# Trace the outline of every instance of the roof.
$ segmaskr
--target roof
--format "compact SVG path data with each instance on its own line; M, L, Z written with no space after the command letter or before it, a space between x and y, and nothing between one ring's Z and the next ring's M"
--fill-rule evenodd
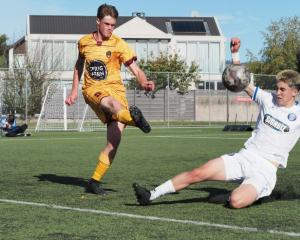
M95 30L96 26L96 16L69 16L47 15L30 15L29 18L30 25L29 28L30 34L86 34L91 32ZM166 33L169 33L168 28L168 23L171 23L173 21L200 21L204 22L208 29L207 33L197 33L200 35L221 36L216 22L213 17L143 17L147 22L157 28ZM120 16L117 21L116 28L122 25L136 16ZM181 32L177 34L184 35L195 35L195 33Z
M14 43L8 47L10 48L8 49L14 48L14 53L17 54L24 54L26 50L25 49L25 36L22 37Z

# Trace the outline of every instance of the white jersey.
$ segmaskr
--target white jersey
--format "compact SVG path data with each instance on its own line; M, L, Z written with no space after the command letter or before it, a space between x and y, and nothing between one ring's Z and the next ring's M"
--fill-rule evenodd
M296 102L294 106L288 108L276 105L276 98L275 94L266 92L256 86L252 99L259 105L259 115L256 124L256 128L252 133L252 135L245 144L245 148L251 150L258 151L261 156L268 160L270 160L278 163L280 167L286 168L287 160L290 152L297 142L300 136L300 105Z

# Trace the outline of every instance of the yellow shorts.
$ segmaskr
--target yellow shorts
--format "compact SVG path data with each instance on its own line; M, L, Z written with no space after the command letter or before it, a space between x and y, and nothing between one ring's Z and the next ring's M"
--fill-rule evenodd
M86 103L91 107L98 117L103 123L106 123L110 121L110 116L107 116L107 112L106 114L100 107L100 103L103 98L106 97L110 96L117 100L122 106L123 108L128 109L128 101L127 101L125 88L123 85L111 84L113 85L103 86L92 86L85 88L82 89L82 93L84 97Z

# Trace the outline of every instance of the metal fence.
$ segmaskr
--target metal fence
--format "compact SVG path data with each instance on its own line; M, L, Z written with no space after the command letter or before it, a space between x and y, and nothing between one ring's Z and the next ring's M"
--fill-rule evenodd
M127 73L124 78L127 89L127 97L130 105L135 104L141 108L146 118L154 125L169 127L172 126L203 126L222 125L235 122L250 124L255 121L258 114L257 106L251 100L244 92L236 93L229 92L226 90L216 90L217 86L210 88L212 82L196 77L196 83L192 82L192 88L184 91L178 91L178 87L175 83L188 76L176 73L148 73L149 79L153 79L158 87L156 91L152 93L147 93L136 88L133 77ZM32 128L36 126L38 119L54 123L56 123L56 127L44 127L39 129L58 130L94 130L103 127L93 112L85 104L80 93L76 104L71 107L67 107L63 104L65 98L71 90L71 81L49 80L38 85L40 89L33 89L37 85L31 84L30 74L24 70L18 70L10 71L3 68L0 72L0 109L2 115L11 112L16 113L20 120L29 123ZM264 88L271 89L274 87L275 79L274 75L253 75L254 81L260 86ZM209 87L205 89L194 89L204 85ZM213 75L209 79L214 79Z

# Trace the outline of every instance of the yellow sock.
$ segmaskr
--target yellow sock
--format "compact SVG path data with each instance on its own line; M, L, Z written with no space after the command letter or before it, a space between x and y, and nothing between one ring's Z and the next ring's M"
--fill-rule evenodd
M135 124L131 116L129 111L126 109L121 109L116 115L115 117L117 121L118 121L127 125L134 126L135 126Z
M99 160L93 175L92 178L95 180L100 181L105 174L109 168L110 166L110 162L108 156L102 152L101 152L99 156Z

